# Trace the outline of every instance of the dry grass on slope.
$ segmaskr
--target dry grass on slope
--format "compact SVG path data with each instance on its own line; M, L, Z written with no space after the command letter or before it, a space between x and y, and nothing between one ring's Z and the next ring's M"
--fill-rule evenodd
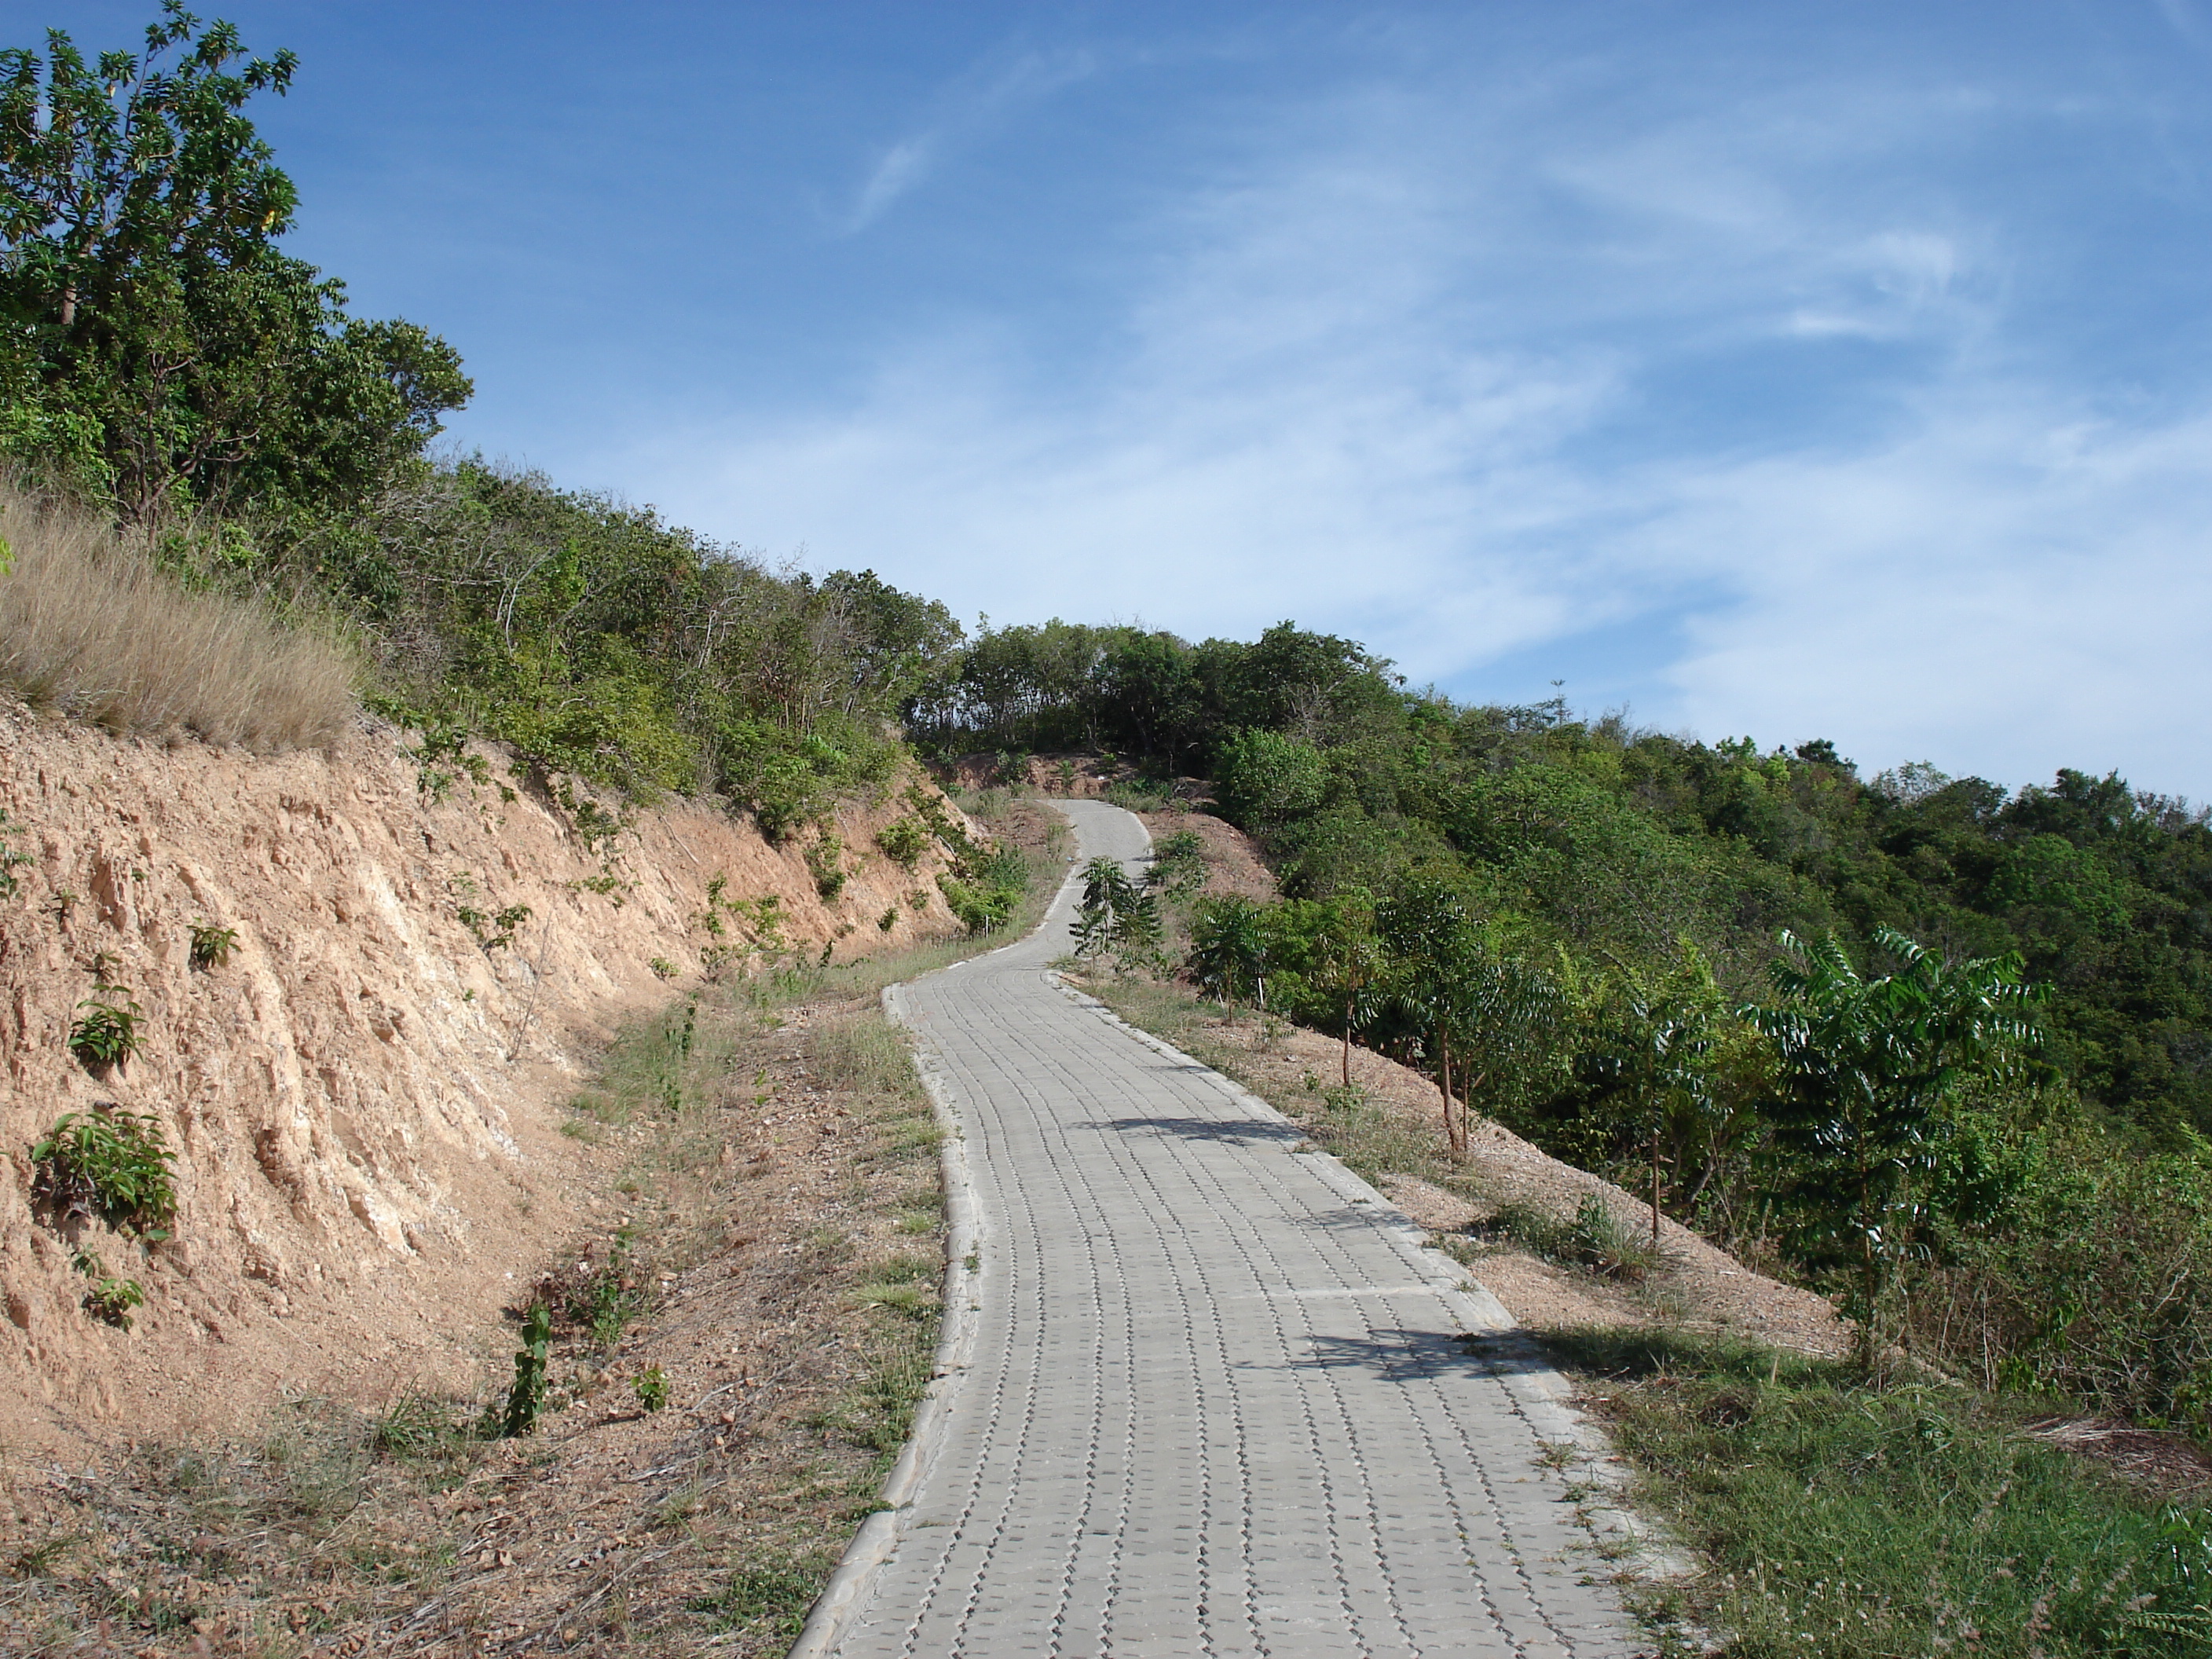
M0 684L29 701L120 732L161 735L181 732L264 752L326 745L341 736L353 711L354 665L339 645L313 632L281 627L260 605L220 593L193 592L118 541L107 526L82 510L36 499L0 480L0 536L13 551L13 571L0 578Z

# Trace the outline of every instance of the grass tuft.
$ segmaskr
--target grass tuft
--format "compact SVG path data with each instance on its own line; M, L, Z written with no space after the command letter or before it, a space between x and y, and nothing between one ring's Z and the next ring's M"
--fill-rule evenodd
M871 1094L919 1098L920 1091L910 1050L901 1035L875 1009L867 1009L848 1018L826 1023L811 1030L809 1036L809 1066L814 1075L828 1086Z
M37 500L0 480L0 536L14 552L14 571L0 582L0 683L30 702L123 733L190 732L211 742L270 752L330 745L343 735L354 712L355 663L334 641L310 630L281 626L265 606L215 592L195 592L117 540L105 523L76 507Z
M1662 1511L1711 1564L1669 1613L1726 1635L1725 1652L1747 1659L1859 1659L1863 1655L1972 1653L1985 1659L2202 1654L2187 1618L2212 1599L2212 1512L2162 1503L2026 1434L2014 1402L1947 1385L1874 1389L1852 1368L1737 1343L1662 1331L1588 1330L1552 1334L1546 1339L1562 1368L1579 1375L1608 1419L1614 1444L1638 1470L1638 1499Z
M1623 1283L1641 1284L1666 1265L1665 1251L1653 1244L1648 1231L1632 1218L1621 1217L1599 1194L1588 1193L1582 1198L1573 1216L1563 1220L1527 1204L1510 1203L1502 1206L1486 1227L1492 1235L1509 1239L1541 1257L1565 1265L1583 1267Z

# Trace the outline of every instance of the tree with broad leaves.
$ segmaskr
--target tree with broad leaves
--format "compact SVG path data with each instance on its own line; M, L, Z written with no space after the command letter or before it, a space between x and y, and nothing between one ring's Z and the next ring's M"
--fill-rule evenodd
M1771 969L1780 1001L1742 1011L1777 1049L1779 1082L1765 1108L1785 1171L1781 1200L1799 1215L1804 1255L1846 1273L1846 1310L1859 1326L1862 1357L1871 1367L1881 1355L1890 1289L1920 1218L1913 1177L1929 1168L1950 1127L1947 1108L1969 1075L2001 1069L2040 1039L2029 1015L2043 992L2023 982L2017 954L1948 963L1893 929L1876 931L1875 945L1903 965L1892 975L1863 976L1832 936L1810 945L1786 931L1780 937L1785 954Z
M1340 1072L1343 1086L1352 1085L1351 1054L1355 1035L1371 1023L1382 1011L1382 992L1390 964L1384 945L1376 933L1373 901L1365 890L1356 890L1334 900L1332 915L1315 945L1315 988L1331 1003L1342 1007Z
M297 64L290 52L249 58L231 24L202 24L176 0L167 0L141 55L110 51L89 64L66 33L49 31L46 52L0 50L0 398L9 406L0 441L33 461L73 463L76 484L109 495L125 522L144 526L172 512L257 502L282 510L357 501L402 458L417 453L471 390L451 348L410 323L357 319L345 313L343 286L275 248L293 222L297 192L243 110L256 94L287 92Z
M1269 944L1260 908L1250 900L1237 895L1224 895L1200 901L1193 918L1187 970L1200 988L1224 1002L1233 1024L1239 999L1248 993L1261 1009L1265 1009L1266 981L1270 965Z
M1452 1041L1455 1027L1462 1027L1469 983L1483 954L1478 924L1457 893L1442 883L1419 879L1407 882L1377 908L1376 925L1394 964L1389 996L1435 1058L1446 1141L1455 1156L1465 1152L1466 1134L1462 1115L1455 1115L1452 1081Z
M1121 956L1142 955L1157 950L1161 929L1156 896L1132 879L1120 860L1103 856L1091 860L1084 868L1084 891L1073 927L1077 957L1089 958L1112 953Z
M1657 975L1625 966L1597 1018L1591 1049L1595 1068L1612 1090L1625 1097L1639 1118L1639 1135L1649 1146L1650 1238L1655 1249L1660 1239L1664 1139L1670 1122L1698 1122L1716 1114L1713 1055L1723 1027L1734 1020L1705 957L1688 937L1677 939L1678 963L1672 973Z

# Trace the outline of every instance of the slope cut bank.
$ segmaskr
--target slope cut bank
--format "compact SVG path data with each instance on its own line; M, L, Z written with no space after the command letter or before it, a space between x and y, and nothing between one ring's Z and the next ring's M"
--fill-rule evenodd
M745 935L744 920L713 902L772 899L788 946L842 959L960 932L934 880L947 866L933 845L908 868L876 851L874 833L908 811L895 792L847 809L831 826L842 848L770 845L749 822L682 801L638 812L617 833L599 810L510 776L504 757L434 799L417 760L389 732L360 731L335 750L261 759L201 746L122 739L0 708L0 794L16 891L0 899L0 1441L36 1455L91 1439L240 1428L280 1394L469 1389L509 1344L500 1314L590 1208L577 1146L559 1133L560 1104L622 1021L667 1001ZM31 1146L61 1115L106 1104L158 1120L177 1156L174 1237L151 1249L35 1203ZM82 1003L137 1007L137 1053L112 1069L87 1066L69 1046ZM127 1333L85 1312L80 1252L143 1284L146 1299ZM193 964L194 927L235 933L227 961ZM844 880L832 899L817 890L832 860Z

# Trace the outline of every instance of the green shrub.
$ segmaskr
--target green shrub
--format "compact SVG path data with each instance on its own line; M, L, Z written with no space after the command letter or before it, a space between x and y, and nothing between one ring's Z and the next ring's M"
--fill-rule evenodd
M848 879L843 862L844 848L841 837L824 830L814 842L806 848L804 858L818 896L826 902L836 900Z
M979 850L963 836L958 841L963 850L955 872L940 874L937 883L954 913L972 934L987 933L1006 925L1028 892L1031 874L1027 860L1018 848L997 842Z
M627 1243L618 1238L606 1261L574 1281L559 1295L559 1313L564 1323L585 1330L601 1349L612 1348L629 1323L645 1305L645 1297L638 1287L629 1261Z
M126 987L106 986L100 996L83 1000L77 1006L83 1011L71 1025L67 1042L71 1051L88 1068L98 1070L125 1062L137 1053L140 1041L138 1029L143 1009L130 996ZM106 999L120 996L120 1002Z
M642 1409L648 1413L656 1413L665 1408L670 1400L671 1389L670 1381L661 1367L656 1364L645 1368L633 1381L633 1390Z
M154 1242L167 1237L178 1203L172 1166L174 1160L157 1120L108 1106L88 1113L70 1112L61 1116L30 1152L34 1169L33 1196L63 1214L96 1218L120 1230Z
M470 930L486 953L510 946L520 927L533 915L527 904L514 904L490 915L469 905L457 907L454 915Z
M1235 734L1221 746L1216 769L1217 799L1225 817L1249 830L1262 831L1285 820L1309 813L1322 806L1328 792L1329 775L1322 752L1308 744L1267 731L1249 730Z
M885 855L905 869L912 870L929 845L931 838L928 828L918 819L910 816L903 816L878 830L875 836L876 844Z
M2212 1429L2212 1174L2195 1156L2145 1153L2086 1129L2049 1137L2026 1135L1978 1158L1978 1180L2014 1189L1972 1224L1950 1224L1936 1235L1933 1258L1915 1265L1905 1297L1914 1344L1966 1370L1985 1387L2063 1391L2133 1420L2181 1425L2202 1435Z
M75 1255L72 1266L93 1281L82 1299L82 1308L94 1317L127 1332L132 1328L131 1310L144 1304L143 1289L137 1280L108 1274L100 1256L82 1250Z
M1173 832L1156 844L1148 878L1150 885L1167 892L1172 897L1184 897L1204 887L1209 873L1204 840L1197 832L1187 830Z
M226 965L237 944L237 933L234 928L196 921L191 925L190 963L193 968L204 971L211 968Z

